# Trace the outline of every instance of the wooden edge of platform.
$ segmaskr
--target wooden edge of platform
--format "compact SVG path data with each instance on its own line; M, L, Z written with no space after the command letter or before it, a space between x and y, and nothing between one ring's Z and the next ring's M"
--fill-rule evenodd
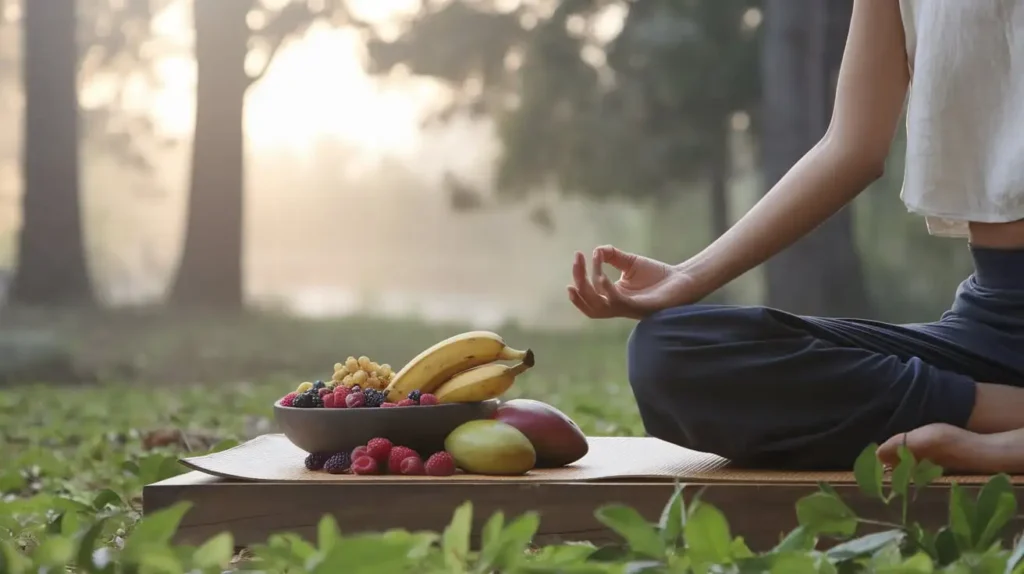
M343 533L373 532L396 528L441 531L448 523L456 507L470 499L474 506L474 533L478 533L485 520L499 510L509 517L536 510L542 515L536 543L544 544L587 539L597 543L617 540L593 515L600 506L616 503L630 505L650 521L657 521L676 484L670 481L533 482L525 483L468 482L346 483L306 483L232 482L194 471L143 487L144 514L184 501L193 502L193 508L184 516L175 540L196 545L225 530L232 532L239 547L264 542L272 532L294 532L313 540L318 522L325 513L334 515ZM754 549L763 549L776 544L782 535L796 526L795 503L802 497L818 490L817 484L788 484L686 483L692 485L683 491L689 496L706 486L701 497L724 511L735 534L742 535ZM949 489L945 484L921 490L912 506L912 518L933 528L947 522ZM897 510L865 498L855 485L838 485L834 487L860 517L896 522ZM981 485L963 485L973 494ZM1014 523L1010 530L1017 531L1021 523Z

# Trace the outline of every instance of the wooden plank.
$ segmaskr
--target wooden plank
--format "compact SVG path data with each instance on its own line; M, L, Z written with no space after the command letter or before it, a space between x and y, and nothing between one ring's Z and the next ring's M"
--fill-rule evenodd
M617 539L594 518L594 511L605 504L618 503L630 505L651 521L656 521L675 487L670 482L491 483L324 484L230 482L194 471L144 488L144 513L149 513L183 500L192 501L193 509L183 518L176 541L195 545L226 529L232 532L239 547L261 542L274 532L290 531L315 540L317 522L326 512L334 515L344 533L381 531L391 528L440 531L446 526L455 508L465 500L474 502L475 533L492 513L502 510L508 518L534 509L542 514L537 543L545 544L584 539L599 543ZM728 516L733 533L744 536L753 549L764 549L776 543L782 534L796 526L795 504L798 499L817 490L816 485L713 484L704 491L703 498L719 507ZM922 491L912 507L912 517L931 529L946 524L949 487L938 485ZM835 488L860 516L877 520L898 521L898 510L864 498L854 486L839 486ZM703 485L691 485L686 488L691 496ZM963 486L974 497L979 486ZM1009 529L1019 532L1019 522Z

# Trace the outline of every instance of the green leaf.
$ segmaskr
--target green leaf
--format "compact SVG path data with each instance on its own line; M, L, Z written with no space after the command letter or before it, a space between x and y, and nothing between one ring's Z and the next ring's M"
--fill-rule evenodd
M0 540L0 572L7 574L22 574L28 571L32 564L30 560L15 549L8 541Z
M818 574L818 567L814 558L808 554L787 553L776 556L772 563L770 574Z
M913 482L917 488L924 488L928 486L936 480L943 476L944 472L943 468L926 459L919 462L916 466L913 473Z
M225 568L230 562L234 554L234 540L231 532L222 532L207 541L194 552L192 558L194 566L201 569L207 569L215 567L220 568Z
M452 567L464 567L470 550L470 538L472 522L472 503L468 501L462 504L454 511L452 521L445 529L442 536L442 547L445 563Z
M49 536L41 541L39 545L33 553L33 557L36 563L45 566L58 567L62 567L70 564L75 552L75 546L71 539L61 536Z
M341 534L335 518L329 514L324 514L318 523L318 548L321 552L328 553L335 543L341 538Z
M410 549L411 540L402 541L395 539L389 539L377 534L350 536L338 540L329 553L316 563L307 565L306 570L313 574L386 574L407 571L408 560L407 556Z
M744 559L756 556L746 543L745 539L742 537L735 537L730 544L730 556L734 559Z
M110 489L103 489L92 499L92 507L96 510L102 510L109 504L120 506L124 504L120 495Z
M684 537L686 542L688 555L696 563L727 563L731 561L731 548L732 538L727 520L723 513L715 507L705 502L700 502L692 507L684 529Z
M870 556L888 544L899 544L905 538L905 532L896 529L871 534L842 543L833 547L826 552L827 556L834 561L839 562Z
M882 567L875 570L878 574L931 574L934 570L934 565L930 556L920 551L912 556L901 561L898 565L887 567Z
M974 521L975 510L972 501L968 499L962 487L958 483L953 483L950 490L949 517L949 526L960 554L972 550L973 534L972 525Z
M772 553L805 552L812 550L816 546L818 539L813 531L803 526L799 526L794 529L777 545L773 548Z
M495 567L511 569L523 556L528 546L532 541L540 525L540 515L536 512L527 512L519 516L506 526L501 536L501 549L494 563Z
M192 504L188 502L179 502L172 506L160 510L142 518L137 524L125 543L125 555L138 560L142 551L151 552L153 546L165 545L171 540L185 514L191 509Z
M816 533L845 537L851 536L856 532L857 522L855 514L839 497L820 492L806 496L797 502L796 509L799 524Z
M659 559L664 557L666 550L665 546L656 528L634 509L624 505L609 505L599 509L596 513L596 518L603 524L621 536L626 542L632 552L638 555Z
M79 568L91 573L96 572L96 565L94 564L93 555L106 523L106 519L101 519L84 532L78 541L78 547L76 559L76 563Z
M493 565L500 553L502 548L502 534L504 526L504 514L499 511L493 514L484 525L481 534L481 548L477 568L477 572L487 572Z
M899 462L892 473L891 480L891 492L906 497L915 467L916 461L910 450L901 445L898 449Z
M678 544L682 535L685 518L685 513L683 495L684 485L677 485L673 494L669 501L663 509L659 522L659 528L663 540L667 546L674 547Z
M1008 475L998 474L989 479L979 493L971 526L971 530L974 538L972 541L974 550L981 551L989 546L1005 525L1016 512L1017 505L1013 490L1013 485Z
M62 512L56 515L53 519L48 522L45 532L51 535L59 535L62 531L62 524L65 513Z
M937 533L935 539L935 554L941 564L948 564L953 562L959 558L961 554L956 538L952 530L947 527L942 527Z
M11 492L17 492L22 490L27 484L27 480L20 474L20 469L13 468L0 474L0 494Z
M854 464L854 475L859 488L866 495L872 498L880 500L884 499L882 487L883 483L883 470L882 465L878 458L876 453L878 446L876 443L872 443L859 455Z

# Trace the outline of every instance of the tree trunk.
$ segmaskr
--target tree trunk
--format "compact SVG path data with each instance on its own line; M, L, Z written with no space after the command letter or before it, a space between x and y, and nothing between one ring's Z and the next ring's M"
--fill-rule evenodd
M851 0L766 0L762 57L764 116L762 153L766 185L770 188L821 138L827 129L834 99L834 85L848 30L852 5ZM855 242L851 209L846 207L810 234L768 262L766 266L768 305L796 313L826 315L867 316L871 312L861 263Z
M725 233L731 225L728 181L731 174L731 154L728 129L723 122L720 131L720 137L711 142L713 146L711 161L709 167L710 177L709 196L712 239L716 239Z
M186 236L180 266L171 294L172 304L239 309L243 306L243 284L242 263L244 196L244 140L243 117L245 95L250 83L244 64L248 48L249 30L245 19L252 0L195 1L194 12L196 36L195 49L197 64L197 104L190 192Z
M78 122L79 118L77 83L76 3L72 0L36 1L23 2L24 50L23 70L25 99L23 166L24 171L23 218L19 241L18 264L10 291L11 301L33 305L88 305L94 302L85 256L79 194Z

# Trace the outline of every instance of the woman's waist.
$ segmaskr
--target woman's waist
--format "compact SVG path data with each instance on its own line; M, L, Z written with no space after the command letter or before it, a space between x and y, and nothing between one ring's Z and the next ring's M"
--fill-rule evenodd
M1024 219L1012 222L1004 223L991 223L969 222L969 239L972 247L1007 250L1020 250L1024 258Z

